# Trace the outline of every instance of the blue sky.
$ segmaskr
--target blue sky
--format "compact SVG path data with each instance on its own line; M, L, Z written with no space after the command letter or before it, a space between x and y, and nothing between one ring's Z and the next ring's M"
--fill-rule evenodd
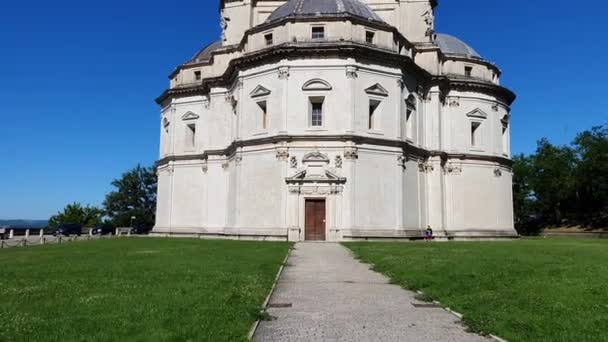
M189 58L198 49L219 36L217 0L149 1L133 0L129 1L33 0L20 2L4 1L0 4L0 113L2 130L0 136L0 219L15 218L46 219L72 200L98 206L111 188L110 182L126 170L138 164L150 165L156 160L158 152L158 109L153 101L168 85L167 76L175 66ZM454 34L467 42L486 58L498 64L504 72L501 83L518 93L518 100L513 107L512 144L514 153L534 151L536 139L546 137L556 144L569 143L577 132L607 122L606 90L608 45L605 38L608 33L605 15L608 6L599 0L573 2L563 0L541 1L519 0L440 0L436 31Z

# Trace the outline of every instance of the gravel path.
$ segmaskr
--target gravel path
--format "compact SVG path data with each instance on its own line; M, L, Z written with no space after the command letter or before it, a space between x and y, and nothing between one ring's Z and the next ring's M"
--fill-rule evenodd
M412 304L423 304L415 299L415 293L403 289L398 286L389 284L389 279L370 270L368 266L356 260L346 248L338 244L324 243L301 243L296 245L289 258L269 303L268 313L276 319L261 322L254 336L254 341L467 341L490 341L489 339L467 332L455 316L440 308L416 307Z

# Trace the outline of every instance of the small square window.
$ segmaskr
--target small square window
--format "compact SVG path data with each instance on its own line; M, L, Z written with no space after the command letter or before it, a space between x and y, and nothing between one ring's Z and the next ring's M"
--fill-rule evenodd
M201 80L202 76L201 71L196 71L194 72L195 80L199 81L197 80Z
M366 43L370 44L374 44L375 33L371 31L366 31L366 35L365 40L366 38Z
M271 33L269 33L264 35L265 44L268 46L273 44L273 34Z
M467 77L471 77L472 75L473 67L469 66L465 66L465 76Z
M325 28L323 27L312 27L312 39L317 40L321 39L325 39Z

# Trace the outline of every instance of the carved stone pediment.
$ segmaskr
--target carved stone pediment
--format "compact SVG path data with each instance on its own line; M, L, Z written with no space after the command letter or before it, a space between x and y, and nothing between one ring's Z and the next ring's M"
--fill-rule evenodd
M332 87L330 83L324 80L320 79L313 79L308 81L303 85L302 90L307 91L327 91L332 90L333 87Z
M267 96L271 94L271 91L265 87L261 85L258 85L250 94L251 97L254 98L258 97Z
M285 178L288 184L315 183L322 183L337 184L341 184L346 182L346 178L341 177L332 171L327 169L323 169L321 173L312 172L307 168L302 168L297 171L293 176Z
M303 158L302 162L306 165L312 163L319 163L329 164L330 160L327 155L324 154L319 152L313 152L306 154Z
M200 116L190 111L188 111L181 117L183 121L194 120L199 119Z
M366 93L372 95L380 96L385 97L389 95L388 91L383 87L380 84L376 83L376 84L366 89L365 90Z
M484 119L488 117L488 116L485 112L478 108L466 114L466 116L471 117L480 118Z

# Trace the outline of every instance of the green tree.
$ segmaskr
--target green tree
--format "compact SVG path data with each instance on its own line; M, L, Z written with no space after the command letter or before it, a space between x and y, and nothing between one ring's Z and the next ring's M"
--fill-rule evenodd
M80 224L84 227L93 227L101 223L103 214L103 210L89 205L85 206L75 202L76 203L69 204L60 212L50 218L48 224L50 228L56 228L63 224Z
M532 187L534 172L534 166L532 157L521 154L513 157L513 190L514 212L515 225L519 233L523 235L533 235L538 233L537 227L531 227L529 218L535 214L535 203L534 192Z
M579 160L576 169L577 210L579 215L578 219L582 224L594 226L608 226L608 127L602 126L594 127L589 131L582 132L576 137L573 144Z
M105 210L113 225L120 227L128 227L131 223L131 217L136 217L132 224L136 227L147 229L151 229L154 225L155 221L156 203L157 179L154 167L143 167L139 165L133 169L128 171L123 174L120 179L116 179L111 184L117 189L106 195L104 206Z
M572 148L565 146L558 147L551 144L547 139L543 138L538 142L536 153L533 157L533 164L534 172L531 179L531 183L539 214L543 216L548 224L561 225L566 215L572 211L569 210L576 201L575 190L575 176L576 156L575 152Z

